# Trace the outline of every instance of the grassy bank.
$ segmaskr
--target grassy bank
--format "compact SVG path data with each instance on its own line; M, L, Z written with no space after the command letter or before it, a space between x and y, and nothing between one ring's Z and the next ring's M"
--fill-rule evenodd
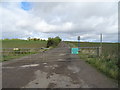
M4 51L9 51L7 52L2 53L2 59L0 61L6 61L10 60L24 56L37 53L38 52L42 51L44 50L33 49L33 48L37 48L46 47L47 45L47 41L34 41L30 40L32 41L24 40L2 40L2 48L30 48L32 49L25 49L27 50L23 49L20 49L20 52L18 53L14 52L13 49L1 49Z
M85 49L84 51L82 48L79 54L80 58L84 60L88 63L95 67L102 72L108 76L112 78L117 80L118 78L118 43L103 43L102 51L102 55L99 57L94 54L89 53L85 53L89 50ZM100 43L85 42L81 42L81 47L99 47L100 45ZM77 47L78 43L76 42L68 42L66 43L70 44L71 47Z
M35 41L21 40L2 40L2 48L16 48L14 47L21 48L37 48L46 47L47 43L47 41Z

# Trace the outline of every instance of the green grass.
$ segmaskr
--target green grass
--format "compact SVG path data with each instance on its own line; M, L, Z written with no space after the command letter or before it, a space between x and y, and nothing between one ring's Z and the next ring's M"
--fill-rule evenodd
M47 41L35 41L21 40L2 40L2 48L13 48L17 47L18 48L35 48L46 47L47 43Z
M119 71L118 66L118 43L103 43L102 46L102 54L99 58L97 55L89 53L84 53L88 51L87 49L81 49L81 52L79 54L80 58L84 60L88 63L97 68L97 69L105 74L110 77L117 80L118 78L118 69ZM100 45L100 43L88 42L81 42L80 45L82 47L99 47ZM69 44L70 44L71 47L77 47L78 43L76 42L65 42ZM85 50L85 52L82 51Z
M2 61L1 59L2 63L4 61L8 61L9 60L18 58L23 56L30 55L28 54L22 54L16 55L12 54L14 55L3 55L2 57Z
M28 52L25 52L26 50L21 49L20 51L23 51L21 53L17 54L11 49L12 50L7 49L3 49L3 51L12 51L14 52L7 53L3 53L2 55L2 59L0 61L3 61L1 62L11 60L13 59L22 57L28 55L37 53L39 51L44 51L42 50L38 50L32 49L32 48L36 48L46 47L47 45L47 41L34 41L20 40L2 40L2 48L27 48L31 48L31 49L29 49Z
M103 46L102 49L102 58L106 58L108 60L114 59L118 59L118 43L103 43L102 46ZM80 47L99 47L100 45L100 43L90 42L81 42L80 45ZM72 45L72 47L77 47L78 43L76 42L66 42L71 44L69 45Z

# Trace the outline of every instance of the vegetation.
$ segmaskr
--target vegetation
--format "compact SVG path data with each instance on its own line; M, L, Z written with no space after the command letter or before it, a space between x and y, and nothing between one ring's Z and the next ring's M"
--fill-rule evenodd
M2 54L2 59L0 61L8 61L8 60L17 58L31 54L34 54L38 52L42 52L48 50L46 49L34 49L37 48L44 48L49 47L47 48L52 47L54 47L58 45L61 40L59 37L52 38L48 38L48 42L47 40L45 40L38 38L30 38L30 36L27 40L17 39L18 38L14 39L5 39L1 40L2 42L2 51L4 51ZM25 49L22 49L23 48Z
M96 56L95 54L87 53L85 53L89 50L87 48L86 50L82 49L81 50L79 54L80 58L83 59L90 64L96 67L96 68L110 77L116 79L117 81L118 77L118 70L119 72L118 65L118 43L103 43L102 46L102 53L100 57ZM100 43L86 42L81 42L81 47L99 47L100 45ZM77 47L78 43L76 42L66 42L69 43L71 47ZM83 50L84 50L84 51L83 53Z
M32 40L28 41L28 40L14 39L5 39L3 40L2 41L2 50L5 52L2 53L2 57L1 61L6 61L17 58L31 54L34 54L38 52L38 50L41 51L38 49L33 49L36 48L46 47L47 43L48 42L43 40L39 41L36 41ZM21 49L23 48L31 48L29 49Z
M31 41L47 41L39 38L34 38L28 37L27 40L29 41L33 40Z
M58 37L52 38L48 38L47 47L54 47L58 45L61 41L60 37L56 36Z
M15 40L17 39L13 40L14 39L10 40L11 39L7 40L2 40L2 48L37 48L46 47L47 43L47 41L36 41L30 40L32 41L24 40L19 40L21 39Z

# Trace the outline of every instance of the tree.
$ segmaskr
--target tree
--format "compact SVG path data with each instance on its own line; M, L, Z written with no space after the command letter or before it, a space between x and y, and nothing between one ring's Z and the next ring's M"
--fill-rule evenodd
M59 36L58 36L54 38L48 38L47 47L47 48L51 46L55 47L56 46L61 42L61 40Z

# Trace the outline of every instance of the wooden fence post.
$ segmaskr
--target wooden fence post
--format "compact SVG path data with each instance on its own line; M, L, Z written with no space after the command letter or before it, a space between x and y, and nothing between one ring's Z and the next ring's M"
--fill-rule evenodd
M95 48L97 49L97 56L100 57L101 57L102 51L101 53L102 49L101 51L102 48L100 47Z
M99 55L101 58L102 52L102 47L99 47Z
M99 52L99 47L95 48L97 49L97 55L99 58L100 53Z

